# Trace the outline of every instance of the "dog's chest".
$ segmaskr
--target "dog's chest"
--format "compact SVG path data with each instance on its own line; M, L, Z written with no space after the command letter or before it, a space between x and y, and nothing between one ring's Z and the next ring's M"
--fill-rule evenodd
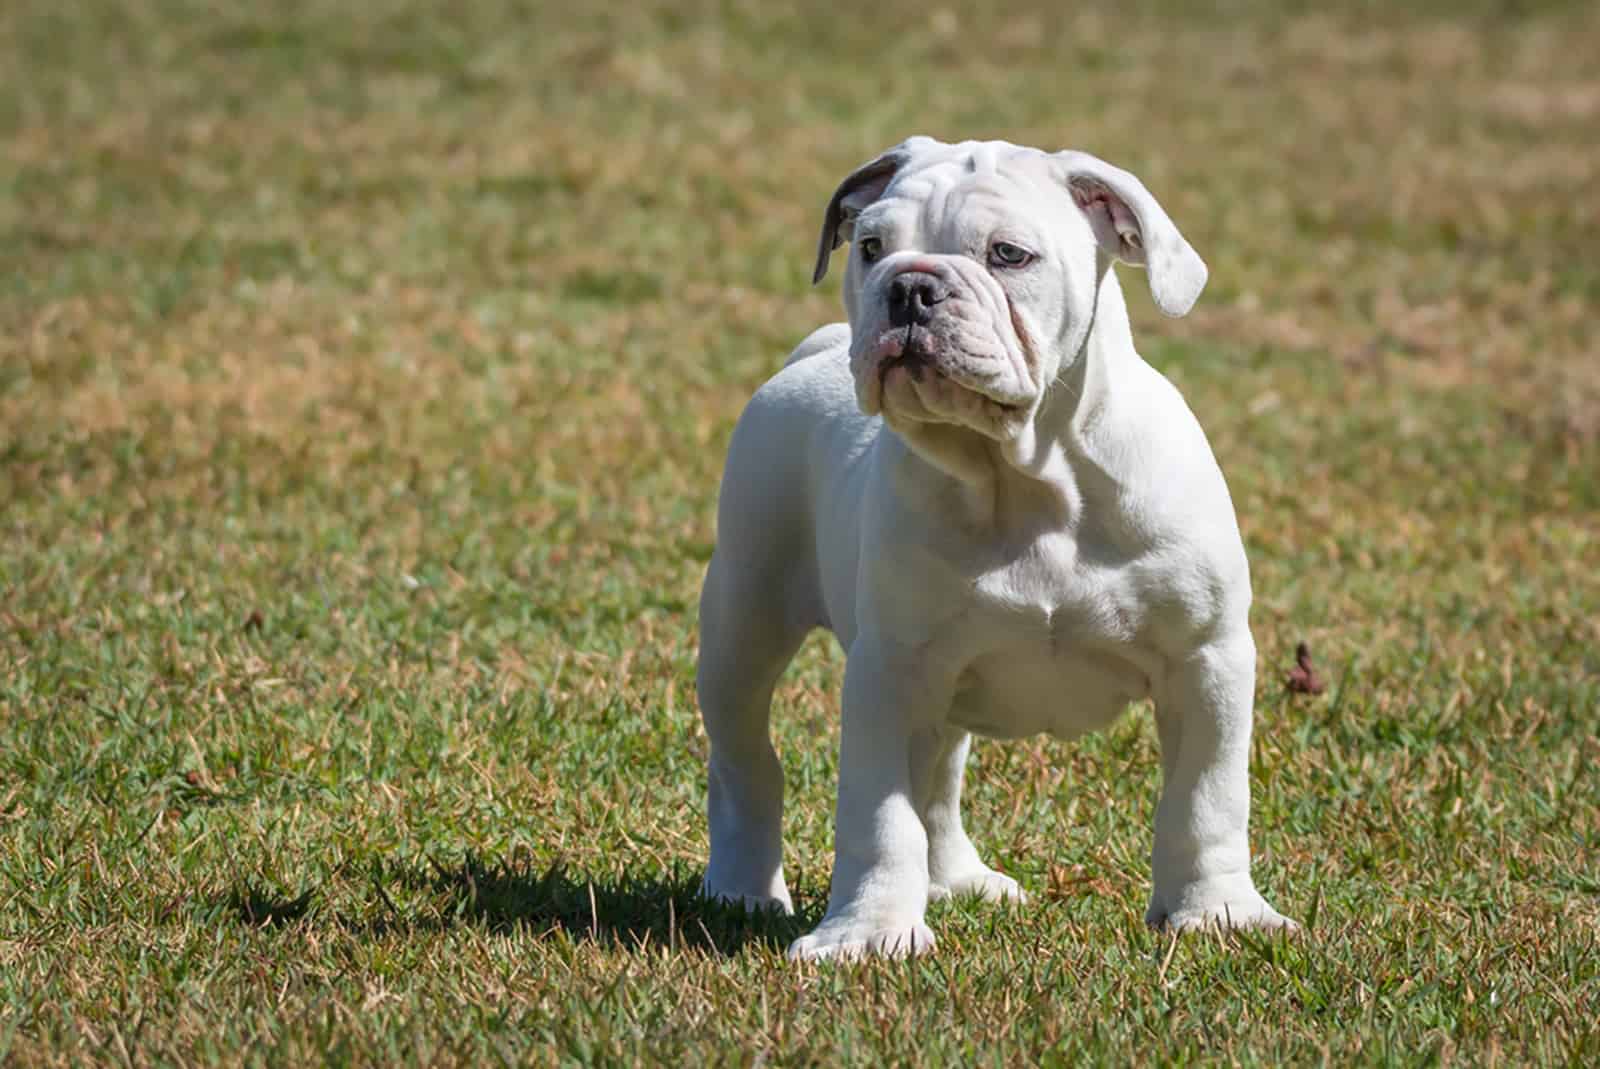
M1135 568L1086 562L1063 542L1048 553L984 577L976 586L969 624L982 633L974 636L979 651L960 675L951 718L969 730L996 738L1046 733L1068 738L1104 728L1130 703L1150 695L1152 674L1158 670L1159 658L1148 643L1152 608Z

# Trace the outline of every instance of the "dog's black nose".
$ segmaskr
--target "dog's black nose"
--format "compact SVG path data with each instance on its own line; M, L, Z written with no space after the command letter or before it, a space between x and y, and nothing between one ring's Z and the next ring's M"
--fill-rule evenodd
M901 274L891 281L888 297L888 306L890 321L893 326L921 325L926 323L931 315L931 308L949 297L949 291L943 282L932 274L912 271Z

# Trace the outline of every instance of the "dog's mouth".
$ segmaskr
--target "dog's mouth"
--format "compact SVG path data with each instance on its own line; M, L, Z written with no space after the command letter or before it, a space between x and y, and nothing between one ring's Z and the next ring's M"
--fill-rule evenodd
M933 356L924 346L915 325L908 325L898 348L898 352L882 361L878 369L880 386L885 383L890 372L897 368L905 368L914 381L921 382L925 374L933 369Z
M915 323L879 329L861 357L868 366L857 380L858 401L863 414L882 415L888 402L898 420L906 422L970 424L988 435L997 427L1011 427L1031 408L1032 400L1002 386L1003 375L989 369L986 354L976 356L953 348L948 333Z
M940 377L981 396L987 404L1008 414L1019 411L1026 406L1015 402L998 399L977 385L966 382L940 368L939 361L927 343L926 334L910 324L889 355L881 359L877 369L879 397L885 394L890 373L896 369L904 369L913 382L921 384L930 376Z

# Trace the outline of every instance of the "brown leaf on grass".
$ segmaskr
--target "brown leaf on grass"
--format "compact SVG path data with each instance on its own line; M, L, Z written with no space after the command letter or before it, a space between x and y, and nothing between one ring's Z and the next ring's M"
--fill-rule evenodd
M1291 693L1320 694L1325 690L1325 682L1316 672L1313 666L1308 644L1302 640L1296 646L1296 664L1287 677L1286 684Z

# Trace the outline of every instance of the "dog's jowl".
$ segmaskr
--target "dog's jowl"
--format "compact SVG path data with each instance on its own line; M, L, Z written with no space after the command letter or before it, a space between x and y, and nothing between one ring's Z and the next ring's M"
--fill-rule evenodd
M767 731L773 685L809 630L827 627L847 649L834 864L828 913L789 949L796 959L925 952L936 942L923 917L930 897L1024 898L1017 882L987 866L962 826L959 800L971 733L1006 739L1041 732L1069 738L1107 726L1134 699L1154 699L1164 782L1155 822L1150 924L1168 927L1292 925L1255 890L1250 873L1248 764L1255 662L1247 564L1227 488L1199 425L1176 390L1135 352L1114 261L1143 266L1157 307L1174 317L1188 312L1207 280L1206 266L1136 177L1081 152L1049 153L999 142L950 144L914 137L846 176L826 208L814 275L821 280L836 249L850 243L843 279L848 322L816 330L750 401L733 435L718 507L718 542L702 592L698 695L710 743L708 896L791 911L782 865L782 774Z

